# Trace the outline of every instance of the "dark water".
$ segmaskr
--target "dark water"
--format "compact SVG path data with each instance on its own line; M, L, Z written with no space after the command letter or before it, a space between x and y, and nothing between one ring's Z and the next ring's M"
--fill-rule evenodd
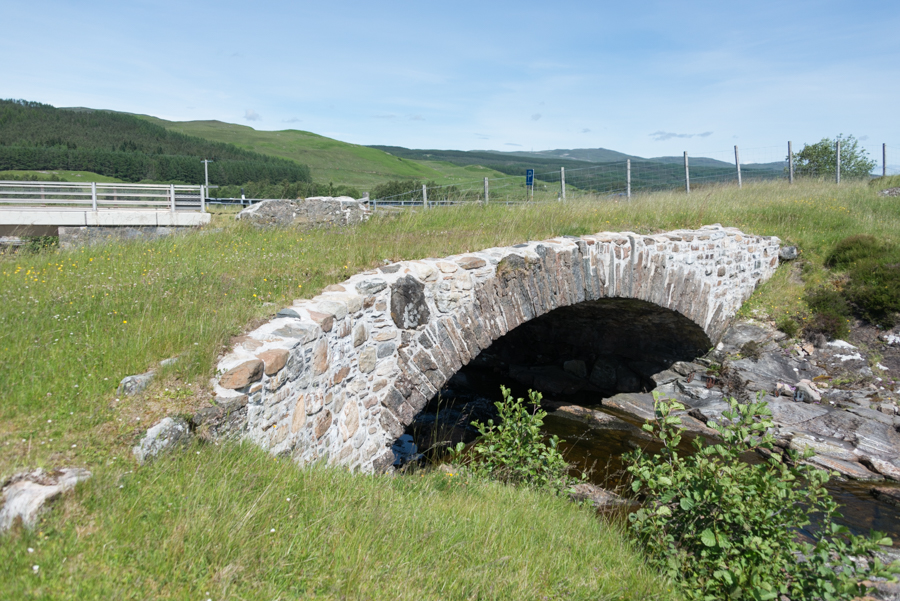
M552 414L545 419L545 432L565 440L561 446L568 462L589 475L589 481L608 489L621 491L629 486L621 456L639 447L649 452L657 452L662 447L640 432L641 421L634 417L610 411L603 407L601 396L581 393L578 397L554 398L545 394L545 400L554 400L606 412L636 427L629 429L602 429L579 420ZM475 439L477 432L469 424L474 420L484 421L496 415L492 403L501 399L500 384L508 385L508 379L489 369L470 366L464 369L438 397L432 401L409 430L426 456L437 457L445 446L462 441L468 443ZM875 499L871 493L873 483L832 479L826 487L840 506L841 517L835 520L859 535L875 530L892 537L895 547L900 547L900 508ZM515 397L527 397L527 390L522 387L511 386ZM681 445L686 452L691 449L690 436L684 436ZM818 525L813 523L805 534L814 536ZM878 486L900 486L885 480L874 484ZM760 461L754 455L749 461Z

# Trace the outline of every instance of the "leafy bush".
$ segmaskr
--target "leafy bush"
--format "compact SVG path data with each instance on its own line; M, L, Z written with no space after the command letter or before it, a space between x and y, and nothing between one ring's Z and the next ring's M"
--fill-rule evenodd
M476 421L471 423L478 429L481 439L476 443L468 460L468 467L477 474L505 482L558 491L565 490L569 486L568 465L558 449L560 441L555 435L546 440L541 430L546 412L540 409L541 393L529 390L529 403L522 398L514 399L509 389L501 386L503 400L495 403L499 413L500 423L496 424L490 419L486 424ZM457 455L462 452L465 444L459 443L456 448Z
M866 586L860 583L868 573L851 560L851 556L870 554L881 544L890 544L891 540L852 536L846 528L832 523L838 507L824 487L830 475L808 465L794 463L799 457L789 450L787 459L772 451L774 440L768 429L772 428L771 412L764 401L740 405L733 398L721 424L709 423L720 435L722 443L706 446L700 438L694 441L695 454L685 457L678 453L680 418L672 414L685 408L680 403L655 397L656 418L642 426L665 444L659 455L647 455L640 448L626 457L633 490L643 502L642 508L630 516L631 527L645 545L652 562L681 587L685 599L709 600L730 599L775 599L784 594L793 601L812 599L849 599L866 593ZM797 530L809 524L812 512L822 515L823 535L815 544L797 541ZM770 458L754 466L741 460L741 454L764 449ZM870 563L873 573L886 573L884 566L874 557Z
M846 337L849 333L848 321L851 315L850 307L846 298L840 291L831 288L823 287L806 292L804 299L813 314L805 326L804 331L807 336L822 334L831 339L842 338Z

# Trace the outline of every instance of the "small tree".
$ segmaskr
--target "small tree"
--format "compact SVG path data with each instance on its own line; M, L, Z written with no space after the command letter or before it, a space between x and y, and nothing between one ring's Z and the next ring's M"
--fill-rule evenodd
M830 474L800 462L801 457L787 450L784 458L774 452L771 411L765 402L738 403L732 398L719 423L709 422L721 440L708 446L694 439L695 454L685 456L678 451L681 419L673 413L685 410L682 404L654 395L656 417L643 428L665 444L660 455L650 455L639 449L625 458L633 489L644 505L629 517L632 529L644 543L651 561L681 587L684 597L693 601L716 601L721 599L776 600L786 596L795 601L852 599L867 593L866 577L900 571L896 564L887 568L871 557L866 565L853 559L871 554L881 544L890 545L891 541L876 534L869 538L852 535L847 528L831 522L837 515L837 505L824 487ZM813 513L820 514L821 537L813 544L798 540L798 531L809 524ZM742 455L761 449L770 458L754 465L742 460Z
M807 145L798 153L794 153L794 170L797 175L820 177L835 175L836 171L836 143L840 141L841 155L841 177L868 177L875 165L875 161L869 158L866 151L859 147L857 140L851 135L845 137L841 134L835 139L824 138L819 142L811 145Z

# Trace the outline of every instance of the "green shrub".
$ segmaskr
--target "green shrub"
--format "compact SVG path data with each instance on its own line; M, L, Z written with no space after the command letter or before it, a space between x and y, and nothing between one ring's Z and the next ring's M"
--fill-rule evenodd
M699 438L694 441L696 453L685 457L678 453L680 418L671 413L685 409L680 403L655 397L656 418L643 427L665 444L659 455L646 455L640 448L626 457L633 490L643 502L642 508L630 516L631 528L645 545L652 562L681 587L684 598L702 600L737 599L778 599L782 594L794 601L813 599L848 599L866 594L866 586L860 583L868 574L851 560L851 556L871 554L879 544L891 544L891 540L855 536L831 521L838 508L824 487L830 475L809 465L795 463L797 456L789 451L787 460L772 452L774 439L767 430L773 427L770 408L763 401L740 405L733 398L721 424L710 422L721 438L721 443L707 446ZM823 535L815 544L797 541L797 530L810 524L811 513L822 515ZM754 466L741 460L742 454L764 448L770 458ZM872 572L887 573L884 567L877 559L871 558ZM896 563L890 571L900 571Z
M560 491L567 489L569 484L568 465L557 447L561 441L554 435L546 440L541 430L546 412L540 409L541 393L529 390L529 403L522 398L514 399L509 389L501 386L503 400L495 403L499 413L500 423L496 424L490 419L486 424L476 421L471 423L478 429L481 438L475 445L467 461L469 469L480 475L505 482ZM455 450L457 454L461 453L464 445L460 442Z
M806 292L804 299L813 315L804 328L804 333L808 336L815 334L822 334L830 339L845 338L849 333L848 321L851 315L851 308L845 296L839 291L832 288L823 287Z
M800 331L800 327L796 320L789 316L783 315L777 319L776 324L777 328L791 338L795 338Z
M848 284L845 287L845 295L858 309L861 315L869 321L887 328L893 327L897 320L897 314L900 310L900 258L895 262L886 262L890 258L884 257L879 259L872 259L857 262L851 270Z
M883 243L873 236L866 234L858 234L843 239L837 243L835 247L825 260L825 265L829 267L845 268L860 260L877 257L883 253L886 247Z

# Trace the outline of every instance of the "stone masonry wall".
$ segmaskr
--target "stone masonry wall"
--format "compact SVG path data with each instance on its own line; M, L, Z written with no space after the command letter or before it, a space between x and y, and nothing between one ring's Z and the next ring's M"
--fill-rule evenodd
M233 351L218 362L216 404L244 414L241 435L275 454L291 456L301 465L320 460L367 472L384 470L394 462L390 445L445 382L491 343L519 325L556 308L601 298L618 297L641 299L681 313L703 329L715 345L734 315L758 284L770 277L778 265L779 239L748 235L719 225L647 236L626 232L559 238L437 259L406 261L358 274L309 300L300 300L237 342Z

